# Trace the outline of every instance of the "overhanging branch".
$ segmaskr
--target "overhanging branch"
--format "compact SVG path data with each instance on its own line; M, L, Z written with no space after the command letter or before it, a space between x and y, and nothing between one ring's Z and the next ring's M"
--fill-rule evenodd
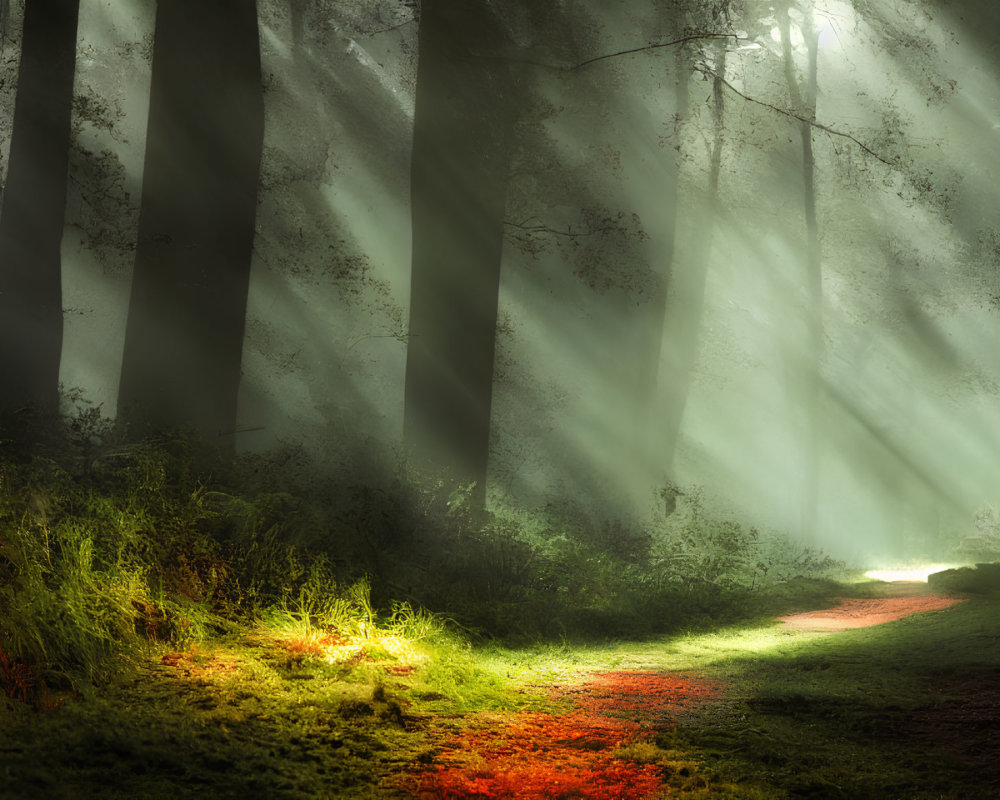
M567 68L567 71L574 71L597 62L622 56L651 51L695 41L727 39L733 39L737 41L747 37L741 37L734 33L700 32L690 34L675 40L664 42L651 43L644 46L623 50L594 57Z
M707 69L701 69L702 74L718 80L732 92L747 102L753 103L806 124L816 129L821 130L831 135L847 139L855 144L866 153L885 165L895 168L899 165L888 160L866 145L853 135L835 129L792 111L766 102L750 96L743 93L722 77Z
M559 236L571 239L582 237L592 236L601 233L617 230L610 226L605 226L579 231L557 229L541 223L531 225L529 220L522 222L504 221L504 225L508 227L517 229L529 235L548 235Z

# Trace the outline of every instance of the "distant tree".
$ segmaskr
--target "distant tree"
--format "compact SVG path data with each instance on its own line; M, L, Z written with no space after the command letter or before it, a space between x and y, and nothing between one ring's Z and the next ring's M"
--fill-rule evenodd
M424 0L421 4L418 65L411 173L412 231L412 280L405 391L404 436L413 452L464 481L476 481L475 502L483 502L488 462L497 312L511 131L513 80L509 63L503 57L504 28L491 5L485 0Z
M157 6L149 118L137 247L118 400L120 418L158 428L189 424L227 448L234 432L263 136L263 104L256 6L254 0L161 1Z
M21 53L8 171L0 220L0 412L12 412L27 404L49 411L57 409L63 325L60 249L64 225L72 101L76 58L78 0L27 0L24 12Z
M820 371L823 358L822 279L822 261L816 203L815 159L813 149L813 126L816 120L817 66L819 33L814 24L811 0L806 0L801 11L801 21L798 26L806 51L805 81L800 85L793 56L791 11L795 4L785 1L774 9L781 42L783 67L792 110L797 116L801 141L804 213L806 233L806 249L805 256L807 299L806 318L808 363L804 365L803 390L801 400L806 426L806 441L804 451L804 489L802 513L802 531L808 540L815 540L818 515L820 456L819 415L820 393Z
M719 214L719 187L724 141L725 102L724 87L728 42L719 38L712 44L711 52L712 104L713 134L711 144L707 185L699 208L706 223L698 238L691 247L689 259L683 270L678 270L671 284L671 306L679 313L665 319L663 337L669 341L669 356L661 370L661 381L669 381L662 410L662 448L664 473L667 487L674 486L674 461L696 359L708 267L715 229L714 222Z
M668 307L677 290L677 276L686 265L678 265L678 221L682 197L680 188L682 163L690 143L684 140L691 107L690 86L694 48L686 44L678 44L674 49L673 69L667 69L673 87L673 116L667 127L672 128L671 147L665 149L663 178L657 198L663 210L656 222L662 247L650 257L650 267L654 276L650 297L637 309L640 357L636 365L638 370L634 380L636 411L633 422L633 439L628 447L635 452L652 447L659 457L668 462L673 457L662 447L667 443L650 434L663 423L669 428L674 420L664 419L664 410L660 406L658 389L662 388L669 398L684 390L687 378L677 364L669 364L666 370L661 368L665 327L669 328ZM665 14L672 29L670 39L682 39L683 33L678 29L675 3L667 3L670 14ZM666 412L675 415L678 427L680 410L671 408ZM685 314L691 309L681 309Z

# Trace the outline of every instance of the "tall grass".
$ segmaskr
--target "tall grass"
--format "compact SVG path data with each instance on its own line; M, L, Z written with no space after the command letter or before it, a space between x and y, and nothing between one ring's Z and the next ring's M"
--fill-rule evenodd
M404 470L334 472L319 482L300 454L248 456L236 461L217 458L196 436L181 432L129 443L88 410L32 448L0 446L0 663L22 665L43 681L73 685L96 681L152 646L183 647L236 625L260 624L285 632L334 631L345 637L364 638L369 631L431 642L450 653L452 677L461 675L469 637L525 643L564 638L633 636L678 629L751 606L763 590L799 575L821 575L833 562L731 521L712 516L697 491L687 491L673 518L642 521L586 519L567 509L497 509L487 514L471 506L470 487Z

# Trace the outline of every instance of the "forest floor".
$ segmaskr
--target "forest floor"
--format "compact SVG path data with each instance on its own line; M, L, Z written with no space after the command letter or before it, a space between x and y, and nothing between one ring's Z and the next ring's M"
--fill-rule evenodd
M37 696L33 706L13 701L0 706L0 797L16 800L39 798L355 798L564 798L622 800L645 798L989 798L1000 794L1000 594L975 595L966 601L933 595L922 585L872 584L865 597L850 597L831 607L704 633L586 647L560 646L472 651L468 666L434 678L435 666L374 642L333 663L315 643L244 629L182 651L156 650L98 690Z

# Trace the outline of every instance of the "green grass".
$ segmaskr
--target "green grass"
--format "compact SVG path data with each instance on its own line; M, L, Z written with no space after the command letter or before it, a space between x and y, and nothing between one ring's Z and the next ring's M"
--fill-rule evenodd
M672 796L754 798L970 798L992 796L997 774L977 762L975 714L961 726L969 695L1000 699L999 597L979 571L946 576L947 588L976 590L968 603L872 628L834 633L792 632L771 621L778 614L830 605L837 596L878 596L882 585L844 573L828 560L731 523L716 524L699 504L664 531L585 530L576 522L513 514L478 515L448 506L449 485L430 482L392 491L326 483L323 496L294 491L276 476L260 478L261 462L195 471L194 443L180 437L89 450L86 462L59 448L0 463L0 796L15 798L159 798L188 797L359 798L404 796L395 786L412 765L434 765L484 713L514 719L519 712L564 712L570 701L549 692L600 670L656 670L694 672L728 687L716 702L682 714L675 729L655 729L619 751L618 758L658 768ZM627 557L600 544L624 532L630 537ZM972 708L987 723L997 725L995 706ZM1000 744L983 729L980 745Z
M428 618L409 619L367 632L362 655L331 662L319 635L326 629L260 624L176 651L164 645L99 689L67 697L59 708L36 710L12 701L2 713L0 778L12 797L264 797L394 797L394 781L412 764L434 759L442 736L482 711L555 708L543 689L592 671L612 669L693 670L728 687L719 702L684 716L679 725L619 753L624 758L661 765L666 782L682 797L756 797L949 798L990 796L988 786L952 747L956 742L907 737L907 727L958 700L947 689L997 678L1000 662L995 623L1000 600L991 594L942 612L931 612L873 628L833 633L788 633L773 624L586 647L551 645L520 649L474 647Z
M1000 597L980 597L947 611L926 613L872 628L790 637L793 641L752 655L735 651L713 663L710 672L730 685L726 707L679 732L679 740L703 754L718 779L770 787L774 797L915 798L994 797L998 773L984 774L975 754L981 748L977 736L998 723L996 707L961 717L963 704L975 703L978 691L990 691L995 704L1000 657L996 624Z

